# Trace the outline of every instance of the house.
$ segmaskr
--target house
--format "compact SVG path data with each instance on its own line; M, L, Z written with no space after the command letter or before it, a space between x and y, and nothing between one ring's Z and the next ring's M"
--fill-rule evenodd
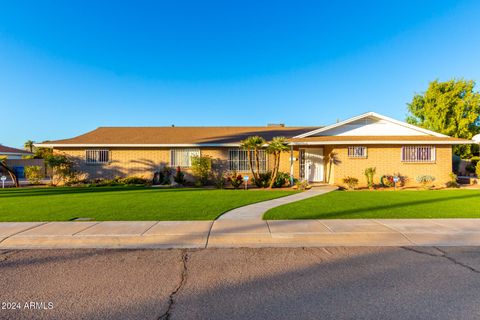
M407 177L409 184L415 184L417 176L432 175L439 184L449 181L452 170L452 146L459 144L471 144L470 140L454 138L375 113L370 112L324 127L289 127L282 125L270 125L262 127L101 127L74 138L40 143L36 147L49 147L72 158L80 171L85 172L91 178L122 176L141 176L149 178L162 166L181 167L188 172L192 155L212 156L214 166L228 171L249 172L247 152L239 147L240 141L250 136L257 135L264 137L267 141L276 136L283 136L288 138L291 151L282 155L280 171L288 172L296 178L314 183L342 184L343 177L349 176L358 178L361 184L365 184L364 169L370 167L376 167L377 179L383 175L400 174ZM260 169L267 172L272 164L267 155L263 150L260 154Z
M21 159L26 156L30 156L33 154L29 152L24 150L6 146L0 144L0 158L7 157L5 158L12 159Z

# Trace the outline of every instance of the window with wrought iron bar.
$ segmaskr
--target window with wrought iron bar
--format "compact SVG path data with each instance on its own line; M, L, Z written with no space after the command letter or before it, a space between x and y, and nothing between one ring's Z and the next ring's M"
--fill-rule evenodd
M170 165L173 167L182 167L186 168L191 167L191 158L196 156L197 157L201 156L200 155L200 149L196 148L186 148L182 149L171 149L170 152Z
M403 146L401 153L401 162L417 163L434 162L436 159L436 151L434 146Z
M87 149L85 153L85 160L87 164L104 164L109 162L110 154L109 150L105 149L96 150L88 149Z
M229 166L229 170L233 171L244 172L249 172L250 170L249 162L248 157L248 153L249 151L253 161L254 168L256 168L256 161L253 150L246 151L248 150L236 149L230 149L229 152L228 162ZM266 172L268 165L268 160L267 153L263 150L258 150L259 160L260 172Z
M348 157L351 158L367 158L367 147L363 146L349 146L348 149Z

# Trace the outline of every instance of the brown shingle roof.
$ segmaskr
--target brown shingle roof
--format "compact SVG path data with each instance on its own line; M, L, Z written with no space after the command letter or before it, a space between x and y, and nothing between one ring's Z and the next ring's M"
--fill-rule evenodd
M271 140L274 136L284 136L288 138L310 131L319 127L288 127L273 126L269 127L100 127L94 130L79 136L69 139L43 142L47 145L74 145L91 144L114 145L121 144L126 145L143 144L162 145L185 144L214 144L237 143L250 136L257 135L261 136L267 140Z
M0 145L0 154L3 153L15 153L26 154L30 154L30 152L20 149L15 148L2 145Z
M317 136L301 138L293 138L289 139L290 142L299 143L303 143L307 144L310 143L333 142L349 142L372 141L382 143L380 142L390 141L421 142L419 141L432 142L457 142L460 144L471 143L473 141L459 138L445 137L441 137L425 135L420 135L418 136Z

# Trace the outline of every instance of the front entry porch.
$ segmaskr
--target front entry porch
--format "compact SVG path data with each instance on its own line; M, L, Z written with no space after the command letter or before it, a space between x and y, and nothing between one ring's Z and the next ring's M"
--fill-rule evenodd
M305 180L311 183L321 183L325 182L325 175L324 150L323 146L318 148L303 148L299 149L299 166L300 172L299 176L300 180Z

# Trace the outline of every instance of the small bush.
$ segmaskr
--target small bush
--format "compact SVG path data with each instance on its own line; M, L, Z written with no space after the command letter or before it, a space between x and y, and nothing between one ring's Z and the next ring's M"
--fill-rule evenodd
M348 189L352 190L356 189L355 188L358 184L359 180L357 178L348 176L344 178L343 179L343 183L347 185Z
M243 183L244 182L243 177L241 174L237 174L237 173L238 172L234 171L227 177L227 181L231 184L234 189L239 189L240 187Z
M220 189L224 189L226 184L226 181L224 176L222 172L218 172L216 173L212 173L212 178L215 188Z
M374 167L368 167L370 168L366 168L364 172L365 175L367 180L367 184L370 189L372 189L374 186L374 181L373 183L374 178L375 173L376 175L376 168Z
M289 186L290 182L290 174L285 172L279 172L277 175L277 176L273 185L273 187L277 188L281 188L288 184ZM295 184L295 181L294 182Z
M253 179L253 181L257 187L264 188L265 188L269 187L271 179L271 172L269 171L270 172L261 173L257 174L259 175L259 179Z
M180 167L177 167L176 172L174 178L174 180L177 184L184 185L186 182L185 176Z
M302 181L297 181L296 184L296 189L299 190L303 191L304 190L308 189L310 187L308 183L308 181L304 180Z
M207 185L208 181L211 174L212 166L212 161L211 157L205 156L195 156L191 158L191 169L194 176L196 178L195 185L198 186Z
M459 188L460 186L458 182L457 181L457 176L456 174L452 172L450 175L450 179L452 179L446 183L447 188Z
M24 168L24 172L25 176L31 184L39 184L40 181L42 177L41 168L40 166L27 166Z
M417 182L421 184L424 188L428 188L435 180L435 177L428 175L421 175L423 176L418 176L416 179Z
M468 174L472 174L475 173L476 169L474 165L470 164L468 164L465 168L465 169Z
M154 177L152 183L155 185L169 185L171 182L172 173L173 169L170 167L165 166L158 171L154 173Z
M128 185L148 185L151 183L150 180L144 178L131 176L133 177L128 177L120 179L117 180L119 184Z

